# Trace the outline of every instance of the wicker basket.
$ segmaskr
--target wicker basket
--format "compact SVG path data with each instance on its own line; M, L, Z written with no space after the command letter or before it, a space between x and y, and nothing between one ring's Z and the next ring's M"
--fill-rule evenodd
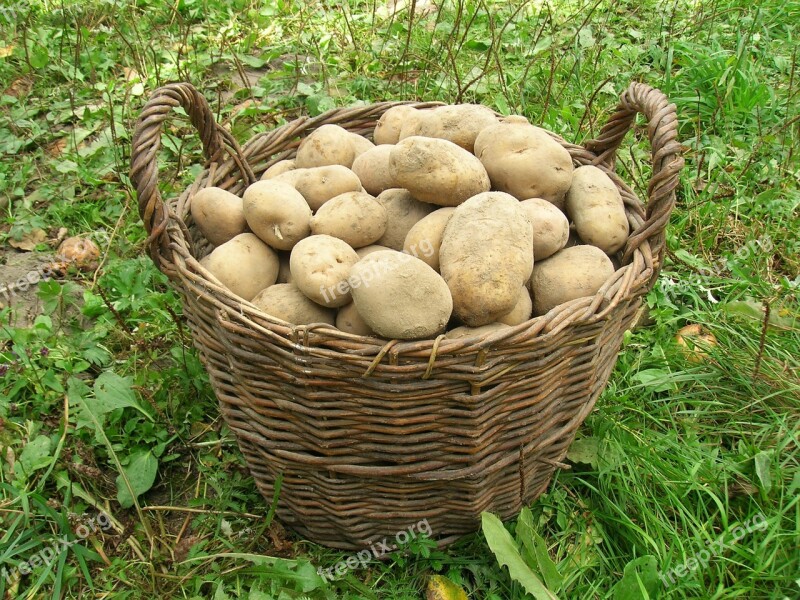
M302 118L254 138L242 147L216 122L204 97L188 83L159 87L143 109L133 139L131 172L152 258L180 292L195 344L208 371L223 417L234 433L262 495L272 500L276 479L281 478L278 516L285 524L309 540L340 549L360 549L426 519L441 546L477 528L482 510L510 518L543 492L610 375L625 332L658 274L665 248L664 230L674 203L681 165L675 108L662 93L642 84L632 83L598 138L578 147L553 135L570 153L576 165L596 164L612 177L624 199L632 233L619 258L622 265L595 296L572 301L526 323L480 338L399 342L350 335L328 325L288 327L226 290L198 261L212 249L190 220L190 202L199 189L215 185L239 195L274 162L293 156L302 137L323 124L333 123L360 134L370 135L378 118L396 102L333 110L314 118ZM159 192L157 158L164 121L176 107L182 107L201 136L207 160L206 169L180 197L164 202ZM648 119L653 166L646 207L613 172L616 151L639 111ZM415 103L418 108L437 103Z

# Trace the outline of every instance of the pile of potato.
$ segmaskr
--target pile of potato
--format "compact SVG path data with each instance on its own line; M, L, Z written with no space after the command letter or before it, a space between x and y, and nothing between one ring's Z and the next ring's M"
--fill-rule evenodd
M524 322L567 301L595 294L616 269L609 257L620 251L629 236L629 224L618 188L602 170L592 166L574 167L569 153L547 133L520 116L500 117L486 107L467 104L420 110L402 104L386 111L373 130L375 143L333 124L321 126L303 140L294 159L275 163L239 197L218 187L202 188L191 200L191 215L198 228L215 247L200 263L231 291L276 318L295 325L326 323L350 333L396 339L423 339L443 334L454 338L475 335Z

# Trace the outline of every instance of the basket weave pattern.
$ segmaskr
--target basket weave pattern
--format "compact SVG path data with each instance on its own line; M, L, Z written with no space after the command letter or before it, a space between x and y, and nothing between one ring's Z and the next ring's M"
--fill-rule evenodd
M662 93L642 84L632 83L598 138L578 147L552 134L570 153L576 165L595 164L611 176L624 198L632 233L620 257L622 265L595 296L572 301L525 323L481 338L400 342L349 335L328 325L289 327L227 291L198 261L212 249L193 224L189 212L193 196L202 187L217 186L239 195L273 163L293 155L301 139L322 124L333 123L360 134L370 134L378 118L396 102L334 110L312 119L304 118L254 138L242 147L216 123L205 98L187 83L159 87L142 111L133 140L131 173L153 260L180 291L193 340L208 371L224 418L234 434L261 493L271 500L277 477L282 477L278 514L282 521L309 540L343 549L360 549L426 518L441 545L475 529L484 509L509 518L542 493L609 378L625 332L657 276L664 251L664 230L673 206L681 165L675 108ZM164 203L158 189L157 157L163 124L177 106L183 107L202 139L207 161L206 169L181 196ZM646 207L613 171L615 153L639 112L648 119L653 165ZM436 103L414 103L419 108Z

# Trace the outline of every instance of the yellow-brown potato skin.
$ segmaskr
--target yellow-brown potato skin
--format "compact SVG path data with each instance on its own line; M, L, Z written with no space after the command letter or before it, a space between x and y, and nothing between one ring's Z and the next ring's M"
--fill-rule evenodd
M554 254L566 246L569 236L569 222L565 214L551 203L543 199L534 198L522 201L520 205L526 210L533 227L534 260L542 260Z
M608 175L595 166L585 165L575 170L569 190L566 197L566 211L574 222L577 233L582 240L601 249L608 254L613 254L622 248L627 241L629 233L629 224L620 192Z
M341 165L349 168L352 164L356 154L350 132L339 126L332 124L326 124L315 130L300 143L295 160L297 168L307 168L331 165Z
M274 284L279 270L278 254L253 233L242 233L216 248L199 262L233 293L249 301L262 290Z
M387 110L378 121L374 131L373 138L376 145L387 144L396 144L399 140L400 130L404 122L410 118L410 115L414 115L418 112L416 108L405 105L398 105Z
M286 159L277 162L268 168L262 175L261 180L266 180L271 179L290 171L296 169L296 164L294 159Z
M326 202L311 219L311 230L316 235L323 234L328 235L341 239L354 248L358 248L372 244L378 241L385 232L387 225L387 213L384 207L373 197L368 194L360 192L348 192Z
M475 154L481 161L490 177L493 188L510 194L521 200L532 198L542 198L563 208L564 196L569 188L572 180L573 165L569 153L544 130L535 126L512 122L504 122L482 129L475 141Z
M435 336L443 332L451 316L453 305L449 289L440 275L420 260L400 252L391 250L373 253L362 259L351 269L350 280L355 308L368 326L380 336L392 339L421 339Z
M600 249L590 245L580 245L563 249L551 257L535 264L531 278L534 315L543 315L562 303L595 294L614 272L613 264L607 255Z
M247 225L244 213L242 198L223 189L216 187L208 187L198 191L191 200L190 210L192 217L205 238L214 245L218 246L228 241L247 230Z
M475 327L493 322L511 311L518 302L520 290L530 276L533 265L532 226L525 211L514 197L502 192L488 192L474 196L456 208L446 225L439 255L441 272L453 296L455 314L464 324Z
M361 191L362 187L359 178L348 168L341 165L330 165L321 167L305 168L292 170L275 177L274 180L285 182L293 186L305 199L311 209L316 211L326 202L332 198L345 193Z
M394 146L390 154L390 167L392 176L397 186L406 189L418 200L441 206L457 206L469 198L490 189L489 177L480 161L466 150L447 140L413 136L403 140Z
M440 271L440 250L446 225L455 210L455 207L444 207L434 211L416 223L409 231L404 241L403 251L419 258L435 270Z
M347 333L365 336L376 336L375 332L368 326L356 309L355 304L351 303L344 306L339 309L336 318L335 324L337 328Z
M435 210L436 206L416 200L408 190L396 188L392 188L381 193L377 198L378 202L384 207L387 213L387 229L376 243L401 252L408 231L420 220Z
M393 145L378 145L358 156L354 161L352 167L353 172L359 179L365 191L370 194L376 196L389 189L395 187L389 169L389 155Z
M311 300L325 307L339 307L351 302L350 288L347 280L352 266L358 262L358 254L345 242L329 235L314 235L300 241L293 249L290 258L290 267L293 283Z
M244 193L244 213L249 227L263 241L278 250L290 250L300 240L311 234L310 224L312 212L302 195L288 184L274 179L259 181L249 186Z
M292 283L273 285L263 290L252 300L253 304L269 315L294 325L305 325L315 323L324 323L333 325L335 321L335 312L331 309L324 308L308 298Z
M487 127L497 124L498 120L495 114L487 107L475 104L459 104L455 105L437 107L431 110L429 117L421 120L416 135L446 139L472 153L474 149L475 140L480 132Z

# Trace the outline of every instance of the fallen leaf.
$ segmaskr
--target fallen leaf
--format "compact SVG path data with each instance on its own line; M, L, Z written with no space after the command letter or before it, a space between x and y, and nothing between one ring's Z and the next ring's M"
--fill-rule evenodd
M439 575L434 575L430 577L426 590L426 600L467 600L467 595L464 589L456 584L446 577Z
M10 238L8 242L11 247L24 251L33 251L38 244L42 243L47 239L47 235L45 231L39 228L35 228L25 234L18 240Z
M13 44L8 46L0 47L0 58L4 58L12 55L15 48L15 44L14 46Z
M52 142L46 146L45 150L48 155L55 158L60 156L63 152L67 145L67 138L61 138Z
M717 346L717 341L714 335L698 324L690 324L680 329L675 336L675 341L680 348L682 353L689 362L697 364L708 360L708 350Z
M31 79L26 76L18 78L12 82L10 86L2 94L18 98L22 96L27 96L32 87L33 83Z

